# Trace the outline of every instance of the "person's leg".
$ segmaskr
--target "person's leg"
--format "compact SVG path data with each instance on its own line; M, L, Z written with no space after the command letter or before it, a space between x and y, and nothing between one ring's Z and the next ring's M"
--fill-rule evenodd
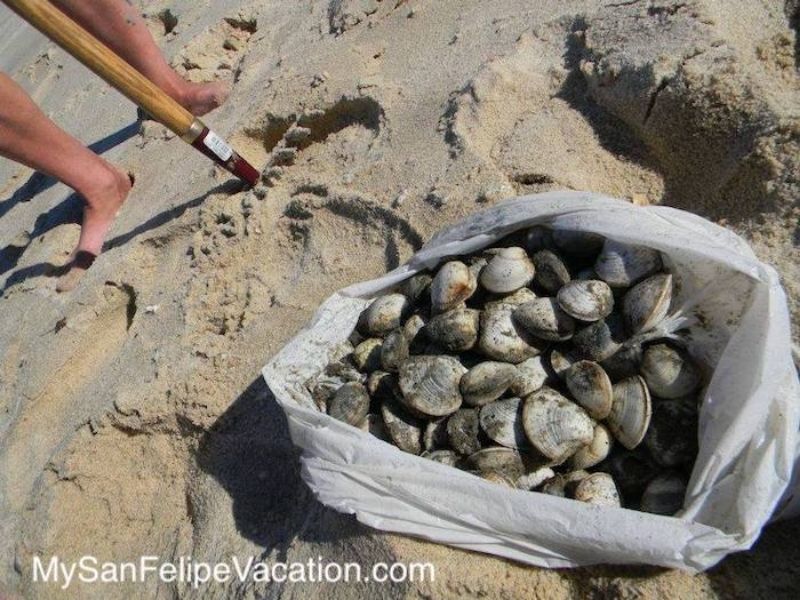
M21 163L58 179L78 192L86 201L79 242L72 256L76 256L84 250L83 256L97 255L101 252L104 238L118 210L126 199L132 184L127 175L86 148L77 140L62 130L44 115L20 86L4 74L0 72L0 155ZM89 267L85 260L71 271L71 277L60 283L60 289L66 289L75 283L77 272Z
M126 0L52 0L60 9L108 46L135 68L196 116L201 116L220 106L227 98L231 87L226 82L213 82L202 84L187 82L169 66L155 42L137 8Z

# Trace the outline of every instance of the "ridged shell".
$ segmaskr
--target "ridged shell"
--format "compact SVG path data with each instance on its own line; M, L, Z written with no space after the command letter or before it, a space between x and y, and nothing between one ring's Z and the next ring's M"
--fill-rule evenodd
M518 374L515 366L507 363L491 361L486 361L473 366L460 380L460 390L465 403L471 406L481 406L500 398L517 378Z
M447 421L447 430L450 446L458 453L466 456L474 453L481 449L481 445L479 439L480 430L478 409L468 408L457 410Z
M399 371L399 383L403 398L403 404L413 411L432 417L444 416L453 413L461 406L462 398L459 389L460 378L467 371L460 362L451 356L413 356L403 363Z
M515 306L507 304L500 303L488 305L481 314L479 339L478 346L485 355L496 360L514 363L518 363L540 354L541 350L536 344L542 345L514 322L512 316Z
M607 318L594 322L575 333L571 339L574 349L574 354L578 357L599 362L608 358L618 351L625 340L624 326L620 317L613 312Z
M430 341L451 352L461 352L471 349L476 343L478 338L480 311L466 308L458 308L433 316L426 327L426 333Z
M568 283L559 290L557 297L558 302L563 311L575 318L587 322L593 322L604 318L612 312L614 305L614 301L611 289L605 282L597 280L577 280Z
M391 331L384 339L381 349L381 367L387 371L397 371L399 367L404 361L408 359L410 351L409 346L409 342L402 327Z
M508 447L517 449L524 448L529 445L522 424L522 400L518 398L511 398L498 400L484 406L480 410L479 419L481 427L488 437L498 444Z
M364 312L360 329L371 336L382 336L401 326L411 307L408 299L405 295L397 293L377 297Z
M668 400L660 400L654 404L651 422L647 433L644 439L644 443L654 460L659 464L666 467L672 467L685 464L690 464L696 457L698 450L698 414L694 397L690 397L686 399Z
M573 318L562 310L555 298L538 298L530 302L522 305L515 309L513 313L514 320L531 334L536 337L550 341L564 341L571 338L575 329L575 322Z
M545 387L525 398L523 412L523 427L528 439L539 452L556 463L561 463L582 446L590 443L593 438L593 423L587 413L581 408L551 388Z
M574 498L579 501L591 504L603 506L613 506L620 507L621 503L619 493L612 477L606 473L593 473L581 481L577 486L574 493Z
M661 398L672 399L686 396L695 391L700 384L701 378L700 372L692 360L687 354L668 345L663 343L650 346L644 351L641 368L641 373L644 377L653 394Z
M595 271L600 278L613 287L627 287L659 271L663 266L661 256L658 251L648 247L625 244L608 239L604 244L603 249L594 266Z
M454 308L471 297L477 288L477 282L473 273L465 264L459 261L451 261L444 264L435 275L432 281L430 290L432 307L435 312L444 312Z
M531 257L535 267L534 284L539 286L549 294L555 295L559 289L571 280L569 271L563 260L556 254L549 250L540 250Z
M533 280L535 268L524 249L517 247L501 248L488 262L486 266L481 270L479 280L484 289L490 292L503 294L513 292L529 284Z
M612 386L610 379L602 367L597 363L590 361L578 361L567 370L565 377L567 387L574 400L593 418L597 420L605 419L610 413L613 399Z
M455 467L459 464L460 458L456 453L451 450L433 450L433 451L422 452L422 457L448 466Z
M569 465L574 469L587 469L597 465L607 458L613 445L613 440L612 435L605 425L599 423L594 426L594 436L591 442L587 445L582 447L575 452L569 460Z
M646 512L663 515L673 515L683 507L687 487L685 482L680 476L672 474L663 474L658 476L649 483L642 494L640 509Z
M617 440L627 449L632 449L639 445L644 437L650 422L652 412L650 394L644 380L639 376L634 376L616 383L613 387L613 401L611 411L606 420L607 424Z
M629 333L634 334L651 329L666 317L669 310L672 297L672 274L659 274L648 278L637 284L626 293L623 302L623 313Z
M370 399L366 389L361 383L347 383L340 387L328 402L328 412L330 416L344 422L357 427L366 417L369 409Z
M604 239L601 235L590 232L571 230L557 229L553 231L553 242L560 250L571 256L583 258L593 257L599 252L603 246Z
M519 478L522 474L524 469L521 455L515 450L504 447L489 447L477 451L469 455L467 460L468 464L477 470L482 473L493 472L498 472L503 473L515 480Z
M383 340L379 338L369 338L360 343L355 349L353 353L353 359L356 366L359 370L365 373L370 373L381 368L381 357Z
M420 454L422 447L421 439L422 433L422 422L410 414L394 399L386 399L381 406L381 414L385 428L394 444L403 451L413 454Z
M543 358L541 355L526 360L516 365L517 375L508 390L515 396L524 397L538 390L547 382L549 375L545 367Z

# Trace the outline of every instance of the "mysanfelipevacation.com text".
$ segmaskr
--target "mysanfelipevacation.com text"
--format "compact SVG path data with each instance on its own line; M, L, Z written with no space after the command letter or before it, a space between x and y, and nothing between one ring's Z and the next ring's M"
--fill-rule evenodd
M64 560L57 556L43 557L33 555L31 576L34 583L55 584L65 589L79 582L85 584L107 584L140 583L153 579L166 583L179 583L198 587L235 581L249 582L303 583L307 582L334 583L389 583L435 581L435 568L433 564L422 562L376 562L368 567L354 562L327 561L320 557L302 562L266 562L255 557L241 558L234 556L227 561L207 562L196 560L189 556L182 556L176 560L165 561L158 556L141 556L134 560L123 562L102 561L93 556L83 556L76 560Z

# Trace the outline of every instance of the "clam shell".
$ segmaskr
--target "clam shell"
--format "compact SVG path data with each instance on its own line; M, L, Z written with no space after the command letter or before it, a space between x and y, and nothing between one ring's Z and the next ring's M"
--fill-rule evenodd
M575 401L593 418L599 420L605 419L610 413L613 399L612 386L610 379L602 367L597 363L590 361L578 361L567 370L565 375L566 385Z
M467 459L468 464L481 473L494 472L498 472L503 473L515 480L519 478L523 473L524 469L522 458L519 452L510 448L502 447L489 447L479 450L469 455Z
M543 357L541 355L526 360L516 365L516 370L517 374L514 381L508 389L514 396L523 397L528 395L538 390L547 382L549 375L544 365Z
M381 405L381 414L385 428L394 444L403 451L413 454L420 454L422 447L421 439L422 435L421 427L422 422L410 414L394 399L388 399Z
M552 370L560 379L565 379L567 371L577 360L572 353L566 351L565 349L553 348L550 352L548 356L549 365Z
M461 352L471 349L475 344L478 338L480 311L466 308L458 308L437 315L432 318L426 327L426 334L432 342L451 352Z
M387 371L397 371L399 367L404 361L408 359L410 352L408 339L405 334L403 328L398 328L389 333L384 339L381 349L381 367Z
M679 465L690 464L696 457L698 450L698 415L694 398L671 400L660 400L654 404L651 422L644 440L644 443L656 463L666 467L674 467Z
M556 229L552 235L555 246L568 255L580 258L586 258L596 256L603 246L605 239L603 236L590 232L572 230Z
M517 378L518 372L515 366L507 363L490 361L478 363L473 367L461 378L460 389L464 402L471 406L481 406L500 398Z
M575 322L572 317L562 310L555 298L538 298L530 302L522 305L515 309L513 313L513 319L531 334L539 338L550 341L565 341L572 337L575 329Z
M367 307L362 316L360 329L371 336L380 337L399 327L411 308L408 298L404 294L394 293L378 297Z
M621 503L619 493L612 477L606 473L594 473L581 480L575 489L574 498L579 501L591 504L603 506L613 506L620 507Z
M359 383L352 382L342 385L328 402L328 414L332 417L349 424L355 426L359 425L366 417L369 409L370 399L365 387Z
M568 283L571 279L569 271L563 260L556 254L549 250L541 250L532 255L532 260L535 267L534 283L550 294L555 295L561 287Z
M447 417L442 417L428 422L425 426L423 434L423 446L425 450L430 451L447 448L449 444L449 438L447 430Z
M407 297L412 304L417 304L423 301L429 293L432 281L431 275L427 273L420 273L413 276L402 283L398 291Z
M435 450L431 451L423 452L421 456L428 459L448 466L455 467L459 464L460 458L456 453L451 450Z
M479 281L483 288L490 292L504 294L513 292L529 284L533 280L535 268L524 249L517 247L501 248L488 262L480 273Z
M459 261L451 261L444 264L435 275L432 281L430 290L432 307L435 312L443 312L453 309L472 296L477 287L477 282L474 274L465 264Z
M499 305L509 305L515 307L520 306L537 298L536 294L530 288L522 288L511 294L504 296L486 303L486 308L493 307Z
M559 290L557 297L558 303L564 312L580 321L593 322L604 318L612 312L614 305L613 295L611 289L605 282L597 280L576 280L568 283Z
M612 435L605 425L599 423L594 426L594 436L591 442L587 445L582 447L575 452L569 460L569 465L574 469L587 469L597 465L607 458L613 445L613 440Z
M481 446L479 439L480 430L479 423L479 417L477 409L470 408L457 410L447 421L447 430L450 446L458 453L464 455L470 455L480 450Z
M540 467L518 478L517 483L518 489L533 490L541 485L546 481L551 479L556 476L555 472L549 467Z
M478 346L485 355L496 360L514 363L519 363L529 358L539 355L541 351L537 344L542 345L513 321L512 314L515 309L514 305L500 303L488 305L481 314Z
M495 401L482 407L479 416L480 426L487 436L495 442L504 446L517 449L524 448L529 445L522 424L522 413L523 401L518 398L509 398Z
M485 480L509 488L516 489L515 481L503 473L494 471L490 471L488 472L481 472L480 477Z
M639 373L643 351L641 345L637 343L630 344L625 343L618 351L599 363L612 380L617 380L632 376Z
M594 266L595 271L600 278L613 287L627 287L661 270L663 265L660 253L656 250L648 247L625 244L608 239L604 244L603 249Z
M643 378L639 376L633 376L616 383L613 387L613 401L611 410L606 420L607 424L617 440L627 449L632 449L639 445L644 437L650 422L652 413L650 394Z
M663 343L650 346L644 351L641 368L641 373L644 377L653 394L661 398L671 399L678 398L688 395L695 391L700 384L701 378L700 372L690 357L684 352Z
M525 398L523 412L523 427L528 439L541 454L556 463L561 463L581 447L591 442L593 438L593 423L587 413L581 408L551 388L545 387Z
M670 306L672 295L672 274L659 274L648 278L637 284L626 293L623 302L623 313L629 333L634 334L651 329L666 317Z
M459 389L460 380L466 370L457 359L449 356L413 356L403 363L399 371L399 383L403 399L403 404L413 411L429 416L436 417L451 414L461 406L462 398Z
M608 358L620 349L625 339L624 328L621 318L617 314L613 313L606 318L595 322L574 333L572 340L574 354L578 357L599 362Z
M640 508L643 511L655 514L666 515L673 515L683 507L687 487L685 482L680 476L672 474L662 474L653 479L647 486L642 494Z
M368 338L359 344L355 349L353 353L353 360L357 368L364 373L370 373L381 368L381 357L383 340L379 338Z

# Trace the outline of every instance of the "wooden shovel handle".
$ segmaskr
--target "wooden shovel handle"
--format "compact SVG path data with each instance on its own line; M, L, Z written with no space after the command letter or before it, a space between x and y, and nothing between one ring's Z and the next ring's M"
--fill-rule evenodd
M145 77L65 14L46 0L1 0L33 26L64 49L70 54L179 136L190 142L200 133L197 129L194 116Z

